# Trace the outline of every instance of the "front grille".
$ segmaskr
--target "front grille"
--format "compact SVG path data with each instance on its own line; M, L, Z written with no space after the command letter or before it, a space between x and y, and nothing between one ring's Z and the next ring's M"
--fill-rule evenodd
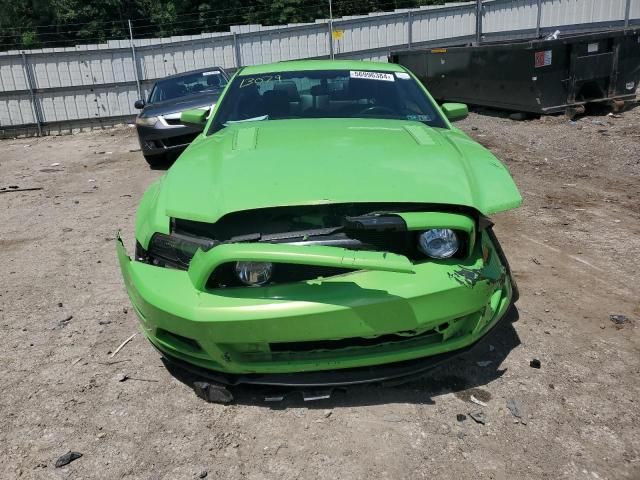
M436 210L434 206L411 204L354 203L350 204L337 204L273 207L229 213L214 223L209 223L176 218L172 220L172 232L212 239L220 243L255 243L327 246L352 250L386 252L404 256L414 263L428 261L428 257L418 250L418 238L421 232L402 229L405 221L395 222L386 217L393 217L395 212L427 211ZM354 271L337 268L316 267L304 265L277 265L270 284L312 280L319 277L330 277ZM210 277L207 286L212 289L241 286L233 270L233 261L229 265L220 266ZM466 234L459 232L460 247L454 257L462 259L468 254L468 239ZM439 211L461 213L460 209L439 207ZM370 217L376 217L373 223Z
M247 363L264 364L272 362L295 361L336 361L360 355L367 355L371 358L391 353L425 348L444 344L450 341L458 340L471 334L483 318L484 311L479 311L471 314L446 321L426 330L399 331L374 337L352 337L341 339L321 339L310 341L286 342L272 342L268 344L268 351L249 351L241 349L236 350L233 345L225 345L226 350L233 351L234 358Z
M373 338L358 337L335 340L326 340L299 342L269 343L270 352L304 352L321 350L325 351L338 350L357 347L371 347L386 344L391 344L419 339L425 341L442 342L442 334L435 329L432 329L418 334L411 335L412 332L401 332L397 334L391 334L383 335Z
M186 134L172 137L164 139L162 141L166 147L170 147L186 145L190 144L200 133L189 133L191 134Z

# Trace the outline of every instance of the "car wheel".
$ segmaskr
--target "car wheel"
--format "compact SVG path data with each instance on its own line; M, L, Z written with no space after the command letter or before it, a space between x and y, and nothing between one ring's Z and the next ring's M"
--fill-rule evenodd
M144 155L144 157L146 161L151 168L158 168L166 165L167 161L166 155L162 154L157 154L159 155Z

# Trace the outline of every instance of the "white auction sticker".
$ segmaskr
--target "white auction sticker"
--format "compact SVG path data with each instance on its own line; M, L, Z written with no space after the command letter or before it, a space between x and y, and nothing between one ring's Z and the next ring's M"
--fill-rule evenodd
M396 72L395 74L397 78L402 79L409 79L411 78L409 74L405 72Z
M220 71L209 71L201 73L203 74L201 75L205 76L214 75L219 75L220 73Z
M353 78L365 79L385 81L391 81L391 82L395 81L393 74L367 71L350 71L350 77Z

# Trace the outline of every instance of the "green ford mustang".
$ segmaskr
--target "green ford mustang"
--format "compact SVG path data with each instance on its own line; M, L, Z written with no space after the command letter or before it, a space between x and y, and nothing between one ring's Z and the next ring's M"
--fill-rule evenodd
M506 259L492 231L488 215L518 207L522 199L507 169L492 154L449 123L467 115L466 105L437 103L409 71L399 65L354 61L298 61L242 68L233 77L210 116L200 110L183 112L182 122L206 124L203 131L163 176L148 188L137 212L135 257L130 259L118 237L118 255L126 287L147 338L166 358L227 383L244 382L297 385L341 384L377 380L416 372L476 343L505 315L518 295Z

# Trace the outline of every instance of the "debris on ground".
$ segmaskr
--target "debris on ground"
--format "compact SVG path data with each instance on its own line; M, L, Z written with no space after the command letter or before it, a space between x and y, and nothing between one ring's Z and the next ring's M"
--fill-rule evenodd
M483 411L479 411L475 412L470 412L469 415L475 422L483 425L486 424L486 416Z
M624 325L624 324L629 322L629 318L624 315L616 314L610 314L609 317L610 321L617 325Z
M219 403L226 404L233 401L233 396L224 386L212 384L207 382L194 382L194 390L197 396L211 403Z
M55 463L55 468L60 468L69 464L77 459L81 458L84 454L77 452L73 451L69 451L63 455L58 458Z
M34 191L43 190L43 187L42 187L20 188L16 186L10 186L8 190L2 189L0 189L0 193L8 193L17 192Z
M485 407L487 406L487 403L484 402L476 398L475 396L471 395L470 397L470 401L478 405Z
M541 361L538 359L532 359L529 364L531 365L529 366L533 368L540 369L541 367Z
M522 409L521 404L518 400L509 398L511 399L507 399L506 404L507 407L513 416L517 418L521 418L522 416Z
M118 381L119 382L123 382L129 379L130 377L127 375L123 373L121 373L117 375L116 378Z
M73 315L70 315L65 318L59 321L59 325L64 326L73 319Z
M137 332L133 334L121 343L113 353L111 353L110 358L112 358L128 343L137 335Z
M199 473L198 477L202 479L207 477L208 473L207 471L203 471Z
M463 414L457 414L456 416L456 420L459 422L465 421L467 418L467 416Z
M326 418L330 417L332 414L332 410L326 410L323 412L323 416Z

